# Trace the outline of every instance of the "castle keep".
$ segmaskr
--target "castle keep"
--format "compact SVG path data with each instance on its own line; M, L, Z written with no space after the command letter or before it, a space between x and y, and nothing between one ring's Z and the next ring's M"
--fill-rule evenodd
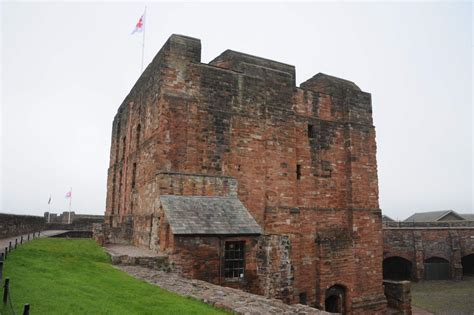
M172 35L139 79L118 110L113 125L105 220L108 242L132 244L166 254L180 272L186 276L281 299L289 303L301 303L336 312L363 314L384 312L386 303L382 285L382 230L378 196L375 132L372 120L371 96L352 82L319 73L297 87L295 81L295 68L287 64L228 50L207 64L201 63L201 45L200 40L180 35Z

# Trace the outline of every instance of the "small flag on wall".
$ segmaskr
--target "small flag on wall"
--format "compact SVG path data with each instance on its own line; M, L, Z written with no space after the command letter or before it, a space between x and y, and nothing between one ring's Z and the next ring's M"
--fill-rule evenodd
M143 14L140 18L136 25L134 30L132 31L131 35L138 32L139 33L143 32L144 28L144 18L145 14Z

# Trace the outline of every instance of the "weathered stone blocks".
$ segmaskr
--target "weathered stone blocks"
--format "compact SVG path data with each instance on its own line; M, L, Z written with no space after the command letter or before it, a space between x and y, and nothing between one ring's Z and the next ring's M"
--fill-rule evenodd
M109 241L122 242L153 249L168 255L184 275L282 299L289 303L306 303L322 308L334 308L347 313L383 312L386 304L382 284L382 239L377 176L375 133L372 123L371 96L351 82L323 74L319 74L297 87L295 83L295 68L290 65L233 51L226 51L207 65L200 62L200 40L173 34L142 75L120 107L113 123L112 139L108 180L105 233ZM160 201L162 195L195 196L237 196L263 230L263 235L174 235ZM226 281L223 272L225 243L240 240L245 244L245 277L238 281Z

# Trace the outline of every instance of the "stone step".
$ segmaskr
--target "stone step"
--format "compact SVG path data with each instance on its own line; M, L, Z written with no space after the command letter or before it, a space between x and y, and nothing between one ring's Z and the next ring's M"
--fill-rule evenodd
M114 247L113 248L107 247L104 248L106 252L110 258L113 265L140 266L152 269L164 271L168 272L173 270L171 264L169 262L168 256L164 255L152 255L147 251L143 250L143 253L139 253L142 251L139 249L133 249L130 254L125 254L127 247Z

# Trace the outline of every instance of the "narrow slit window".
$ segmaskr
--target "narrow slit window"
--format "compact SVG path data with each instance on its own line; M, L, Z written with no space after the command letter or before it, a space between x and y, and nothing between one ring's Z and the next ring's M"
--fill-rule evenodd
M132 184L131 182L132 189L135 188L136 180L136 170L137 166L136 163L133 163L132 174Z
M224 275L226 279L237 279L244 278L245 263L244 260L244 249L245 241L230 241L225 243L224 271Z
M117 163L119 160L119 155L120 137L120 125L121 127L120 120L117 125L116 140L116 146L115 159Z
M307 130L308 134L308 138L312 139L313 137L314 139L314 126L312 124L308 124L308 128Z
M301 178L301 165L299 164L297 164L296 169L296 174L297 180L300 180Z
M142 125L138 124L136 132L136 147L137 151L139 149L140 141L141 126Z

